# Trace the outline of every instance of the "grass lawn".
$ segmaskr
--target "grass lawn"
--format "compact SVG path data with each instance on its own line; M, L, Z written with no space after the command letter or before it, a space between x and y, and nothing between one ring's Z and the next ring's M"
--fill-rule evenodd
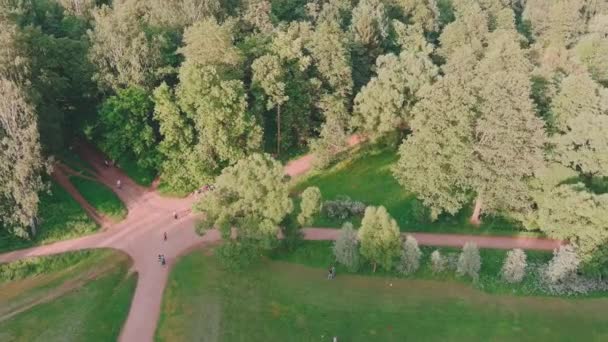
M365 146L358 152L353 152L352 156L332 167L312 174L308 177L295 182L292 192L299 193L309 186L317 186L321 191L324 200L334 199L341 195L346 195L355 200L361 201L368 205L383 205L397 222L402 231L438 232L486 235L538 235L533 232L522 231L520 226L501 217L484 217L483 222L479 227L473 226L468 222L471 212L469 205L455 216L444 215L434 222L425 222L418 219L416 213L421 206L421 202L411 193L400 186L393 176L391 170L392 165L399 159L395 150L391 148L382 148L375 146ZM341 227L342 221L330 219L319 214L313 225L319 227ZM353 223L358 224L361 218L354 218Z
M137 165L135 161L130 158L125 157L117 161L117 166L123 170L127 175L137 183L142 186L149 187L152 183L156 176L156 171L151 169L146 169L141 167Z
M62 187L51 181L50 193L44 193L40 194L39 215L40 222L37 228L37 235L31 240L21 239L8 234L3 230L0 229L0 252L54 242L60 240L72 238L94 232L98 227L86 214L81 207Z
M125 255L110 251L86 251L33 259L0 266L0 335L0 341L115 341L127 316L136 282L136 275L127 275L131 260Z
M332 336L338 336L340 341L575 341L600 341L608 339L608 318L605 314L608 299L587 299L567 300L559 298L527 297L507 295L490 295L459 282L403 279L340 274L334 281L325 280L326 270L282 261L265 261L243 272L231 273L222 270L213 257L206 255L204 251L196 251L180 260L173 269L165 293L161 316L156 336L158 341L331 341Z
M118 221L124 219L127 214L127 210L124 204L114 192L106 186L99 182L79 177L71 176L70 180L84 198L99 212L114 221Z

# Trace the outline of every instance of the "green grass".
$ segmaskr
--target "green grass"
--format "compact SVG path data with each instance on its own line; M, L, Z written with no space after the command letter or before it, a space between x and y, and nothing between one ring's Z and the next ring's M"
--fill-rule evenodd
M293 185L293 192L299 193L309 186L317 186L321 191L324 200L330 200L342 195L346 195L355 200L361 201L368 205L384 206L396 221L402 231L440 232L486 235L537 235L537 233L522 231L520 226L502 217L484 217L483 222L479 227L470 224L468 220L471 214L470 206L465 207L461 212L454 216L444 215L434 222L430 222L418 219L416 213L421 204L414 194L401 187L393 176L391 170L392 166L399 158L394 148L382 148L375 146L367 146L331 168L314 173ZM323 215L318 215L314 222L314 226L321 227L340 227L343 222L338 220L328 218ZM353 223L358 224L361 218L353 218Z
M4 230L0 228L0 252L54 242L59 240L63 240L80 236L94 232L98 227L86 214L78 203L59 185L51 181L50 193L44 193L40 194L39 212L39 218L40 222L37 228L37 235L31 240L23 239L10 235Z
M71 176L70 180L84 198L99 212L114 221L118 221L124 219L127 214L127 209L123 203L113 191L101 183L80 177Z
M129 258L125 255L110 251L94 251L70 253L65 255L37 258L37 260L1 266L24 270L17 279L9 282L0 282L0 341L111 341L116 340L129 309L136 282L136 276L127 274L130 264ZM32 268L32 264L40 265Z
M151 185L156 176L156 171L152 169L148 169L140 167L133 159L125 157L117 161L117 166L123 170L130 178L140 185L147 187Z
M59 157L62 162L73 170L87 176L92 177L94 176L94 171L90 164L82 159L79 155L72 150L64 150Z
M156 341L331 341L332 336L338 336L341 341L600 341L608 339L608 318L605 314L608 299L565 300L560 298L547 298L504 295L489 295L467 285L450 281L445 282L339 274L335 280L327 281L325 267L317 268L277 261L266 261L244 272L232 273L222 270L214 258L197 251L181 259L173 269L166 289L156 336Z

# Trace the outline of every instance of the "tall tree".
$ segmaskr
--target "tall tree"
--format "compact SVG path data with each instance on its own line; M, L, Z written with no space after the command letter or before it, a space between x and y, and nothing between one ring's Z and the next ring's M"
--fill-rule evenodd
M28 227L37 214L38 208L38 192L45 188L40 175L46 170L46 163L41 154L36 118L33 106L28 102L26 92L13 81L6 79L3 75L0 79L0 218L0 222L15 234L21 236L27 236L28 231L23 227Z
M117 2L111 7L104 5L93 11L94 29L88 32L91 43L90 60L96 67L95 79L103 89L111 89L115 90L131 86L139 86L149 90L157 85L166 70L167 63L163 58L163 51L167 44L166 38L162 35L151 35L146 33L145 29L144 14L141 8L132 6L127 2Z
M465 0L457 0L453 2L456 19L444 28L439 38L440 44L439 54L443 57L447 59L460 47L464 45L468 45L478 54L482 52L484 46L487 41L487 35L489 31L488 15L482 9L477 2L472 2Z
M555 145L556 159L565 165L579 171L587 177L600 176L608 176L608 137L605 133L608 128L608 108L602 108L602 95L600 91L601 87L593 81L589 75L584 73L570 75L562 81L560 91L553 100L552 107L556 126L559 130L558 134L554 135L552 141Z

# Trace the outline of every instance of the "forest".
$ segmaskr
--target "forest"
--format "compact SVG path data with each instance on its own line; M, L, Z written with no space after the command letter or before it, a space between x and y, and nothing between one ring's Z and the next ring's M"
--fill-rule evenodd
M223 170L255 152L266 152L282 162L310 150L319 169L332 164L352 133L374 142L384 140L398 146L399 160L392 171L399 184L415 193L433 217L456 214L464 207L473 206L473 223L485 216L509 214L528 229L573 242L583 259L605 268L608 263L608 97L608 2L601 0L99 0L0 0L0 230L22 237L32 236L31 223L38 215L40 195L47 192L54 162L79 138L90 141L114 161L131 164L158 179L171 192L186 193L213 181Z

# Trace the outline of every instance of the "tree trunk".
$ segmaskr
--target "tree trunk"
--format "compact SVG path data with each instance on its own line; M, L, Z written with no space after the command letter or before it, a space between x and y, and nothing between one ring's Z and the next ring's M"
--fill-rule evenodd
M479 195L476 199L474 210L472 215L469 222L475 225L479 225L481 223L480 218L481 211L482 207L482 200L480 196Z
M281 104L277 105L277 157L281 156L280 155L281 134L281 112L280 114Z

